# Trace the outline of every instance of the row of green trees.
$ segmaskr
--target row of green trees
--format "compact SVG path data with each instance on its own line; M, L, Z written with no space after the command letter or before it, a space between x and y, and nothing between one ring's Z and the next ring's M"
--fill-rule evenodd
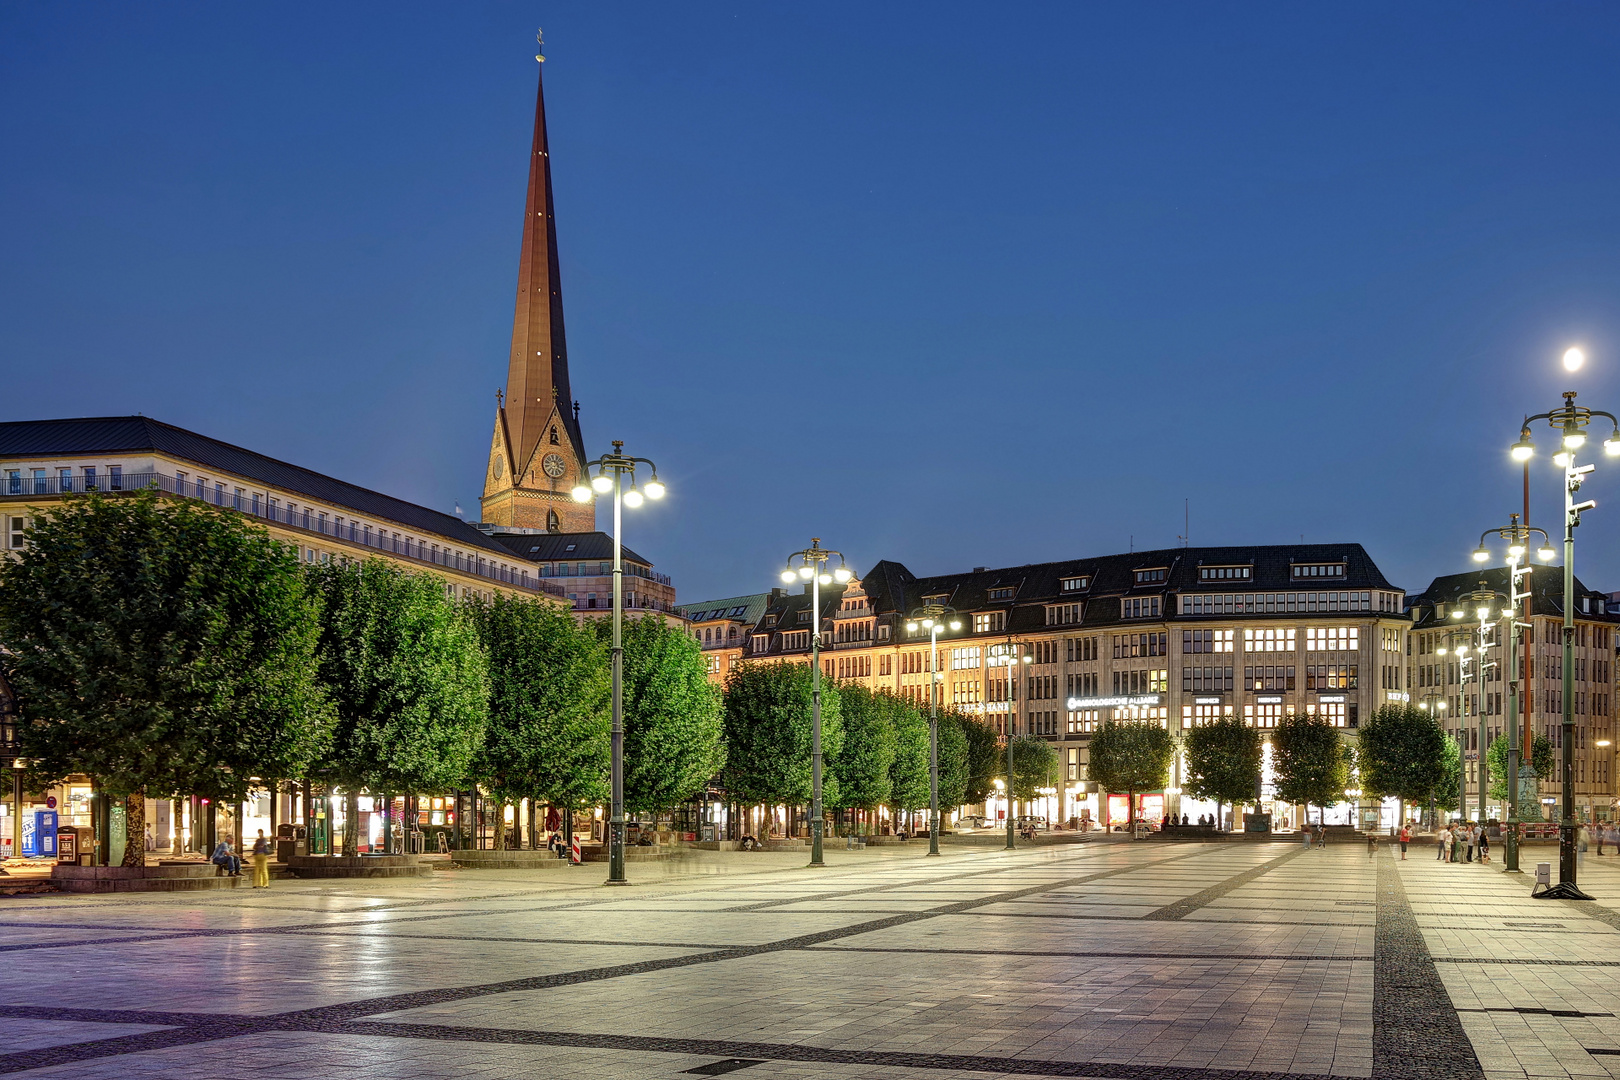
M458 600L439 577L405 571L383 561L309 566L243 515L144 492L121 497L86 496L37 517L20 558L0 564L0 655L24 709L19 735L32 783L43 786L73 774L89 775L101 795L126 801L128 864L142 860L144 798L193 794L232 804L270 781L302 779L347 793L352 824L358 792L421 793L480 786L501 804L526 799L571 810L601 805L608 796L610 683L606 621L580 626L565 609L522 597ZM629 809L654 812L690 799L718 777L739 802L803 805L810 801L810 669L794 664L746 665L734 673L723 695L709 683L698 644L657 617L629 621L624 638L625 792ZM830 683L823 689L824 803L828 808L921 808L928 803L928 725L917 705L892 694ZM981 801L1001 771L995 732L976 719L947 709L939 721L941 805ZM1027 799L1055 780L1055 756L1044 740L1015 741L1014 797Z
M1407 704L1387 704L1361 724L1355 741L1346 741L1328 720L1311 715L1288 716L1270 734L1276 796L1287 802L1322 808L1345 800L1352 782L1364 798L1395 798L1406 804L1433 804L1445 810L1457 809L1461 763L1457 745L1426 710ZM1194 798L1232 806L1258 803L1264 752L1263 734L1230 714L1188 730L1184 736L1185 764L1184 790ZM1174 737L1158 724L1109 721L1094 735L1090 750L1090 778L1106 791L1136 794L1166 787L1177 746ZM1487 752L1491 797L1506 799L1506 738L1497 738ZM1534 738L1530 763L1539 779L1548 779L1553 767L1552 747L1543 735Z

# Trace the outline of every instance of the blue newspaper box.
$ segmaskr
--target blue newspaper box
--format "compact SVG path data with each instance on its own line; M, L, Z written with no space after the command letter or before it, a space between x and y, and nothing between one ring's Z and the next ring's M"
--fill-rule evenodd
M33 828L31 837L25 830L23 849L24 857L55 858L57 854L58 813L54 810L36 810L33 815Z

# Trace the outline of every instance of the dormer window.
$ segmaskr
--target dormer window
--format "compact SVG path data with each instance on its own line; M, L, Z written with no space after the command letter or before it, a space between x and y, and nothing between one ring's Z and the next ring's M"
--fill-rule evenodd
M1134 579L1136 585L1159 583L1166 581L1167 577L1167 568L1136 569Z
M810 622L811 614L809 610L802 610L797 613L797 622L802 624Z
M1061 591L1067 592L1083 590L1089 588L1089 576L1075 576L1063 578L1060 585Z
M1296 580L1311 579L1336 578L1343 579L1346 575L1346 566L1344 562L1291 564L1291 577Z
M997 587L989 589L989 599L992 601L1006 601L1014 599L1016 592L1016 587Z
M765 626L769 628L773 628L777 625L778 617L776 614L767 614L765 617Z
M945 605L948 601L950 597L950 593L942 593L923 597L923 603L926 605Z
M1199 572L1200 581L1247 581L1252 579L1252 566L1244 565L1242 566L1200 566Z

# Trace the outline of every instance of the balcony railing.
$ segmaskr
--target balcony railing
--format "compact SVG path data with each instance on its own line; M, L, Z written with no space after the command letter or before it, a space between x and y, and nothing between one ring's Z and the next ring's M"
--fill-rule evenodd
M386 553L408 561L435 566L504 584L515 588L564 598L567 590L550 580L543 580L527 570L504 566L480 556L469 556L447 549L438 549L408 537L395 538L391 532L349 519L340 522L337 517L306 509L296 512L286 507L270 504L266 497L194 484L158 472L128 473L116 479L100 475L87 483L83 477L0 477L0 500L101 491L131 491L149 488L235 510L313 536L324 536Z
M601 578L611 576L611 563L598 563L599 569L595 571L579 569L568 564L561 564L554 570L548 566L541 566L541 576L550 578L583 577ZM636 577L656 582L665 585L672 585L672 579L668 576L631 563L624 563L623 572L626 577Z

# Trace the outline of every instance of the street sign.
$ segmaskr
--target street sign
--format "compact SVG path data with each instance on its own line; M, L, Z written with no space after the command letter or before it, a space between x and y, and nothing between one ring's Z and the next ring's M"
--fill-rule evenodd
M47 808L54 810L58 804L55 795L47 796L46 803Z

